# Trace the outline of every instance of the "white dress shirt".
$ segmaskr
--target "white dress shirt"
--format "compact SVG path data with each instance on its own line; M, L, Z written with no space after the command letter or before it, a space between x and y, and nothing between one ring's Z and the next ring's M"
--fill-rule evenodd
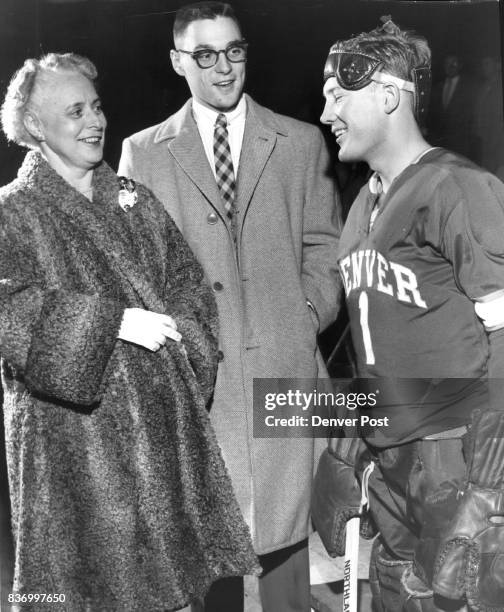
M235 177L237 176L244 131L246 115L246 100L243 95L233 111L222 113L226 116L227 122L228 138ZM205 152L215 178L216 175L214 153L213 148L215 124L217 117L220 113L203 105L193 98L192 105L193 113L203 144Z

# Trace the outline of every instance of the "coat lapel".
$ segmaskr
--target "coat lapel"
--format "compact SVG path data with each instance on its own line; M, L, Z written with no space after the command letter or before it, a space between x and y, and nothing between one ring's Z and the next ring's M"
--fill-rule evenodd
M204 150L195 120L192 115L191 107L192 103L190 99L169 121L162 124L155 137L156 144L166 140L168 148L181 168L226 223L226 217L221 196ZM237 179L237 204L242 213L239 221L241 226L245 217L255 189L277 142L277 133L287 135L277 124L274 113L258 105L247 94L247 114Z
M225 214L221 196L204 150L197 126L192 114L190 99L168 124L164 124L156 136L156 143L167 139L167 145L174 158L185 173L214 208L219 215L225 219Z
M135 209L125 212L118 206L118 196L119 188L115 174L104 163L95 173L95 180L98 205L101 199L102 206L94 206L94 216L97 220L99 211L101 224L97 224L94 218L88 215L83 215L81 229L87 233L95 243L97 248L103 250L119 275L127 282L137 297L146 308L157 312L164 312L162 299L155 289L149 274L149 267L143 259L143 253L140 245L136 245L131 230L130 224L134 223ZM131 257L133 251L137 251L136 255L138 259Z
M242 225L255 189L270 156L275 147L277 138L277 132L266 118L274 113L266 112L266 117L261 116L261 108L247 96L247 114L239 167L237 185L237 199L238 207L241 212L240 219Z
M134 210L125 213L120 207L118 201L119 186L116 175L104 162L94 171L93 186L96 196L92 204L88 201L55 172L38 153L32 152L27 155L22 170L23 178L31 184L33 189L45 197L48 207L57 207L66 215L69 223L77 224L80 233L88 236L95 249L104 253L108 263L130 287L140 302L148 309L163 312L163 304L153 287L147 272L148 268L141 261L141 252L137 250L129 225Z

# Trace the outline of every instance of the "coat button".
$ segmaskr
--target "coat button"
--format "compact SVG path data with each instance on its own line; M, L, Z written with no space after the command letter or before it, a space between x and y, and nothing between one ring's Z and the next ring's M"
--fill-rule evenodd
M207 220L208 224L216 224L218 220L218 216L217 215L215 212L210 212L207 217Z
M216 291L221 291L223 290L223 286L222 283L218 282L215 282L213 285L213 289Z
M218 350L217 354L217 358L219 362L223 361L224 359L224 354L222 350Z

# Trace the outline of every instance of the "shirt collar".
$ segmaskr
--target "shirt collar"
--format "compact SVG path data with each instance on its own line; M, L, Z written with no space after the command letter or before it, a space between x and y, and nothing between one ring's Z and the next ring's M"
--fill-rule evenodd
M197 122L201 121L213 126L215 124L217 117L220 113L203 105L193 98L192 105L195 118ZM230 125L238 119L245 117L247 108L245 96L242 95L238 104L231 112L222 112L226 117L228 125Z
M383 192L383 188L380 176L377 172L374 172L370 178L368 183L370 192L374 195L379 195Z

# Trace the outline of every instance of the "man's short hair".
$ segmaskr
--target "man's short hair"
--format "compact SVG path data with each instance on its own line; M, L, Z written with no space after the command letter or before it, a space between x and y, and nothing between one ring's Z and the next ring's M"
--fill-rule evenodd
M430 67L431 61L431 52L427 40L413 31L402 30L388 17L382 19L383 24L377 28L369 32L362 33L352 38L339 42L347 52L353 51L366 54L382 61L383 65L380 70L405 80L412 80L412 70L421 67Z
M177 10L173 30L173 36L174 40L183 35L190 23L194 21L206 19L214 20L218 17L227 17L232 19L240 29L240 25L232 6L226 3L213 1L204 1L183 6Z

